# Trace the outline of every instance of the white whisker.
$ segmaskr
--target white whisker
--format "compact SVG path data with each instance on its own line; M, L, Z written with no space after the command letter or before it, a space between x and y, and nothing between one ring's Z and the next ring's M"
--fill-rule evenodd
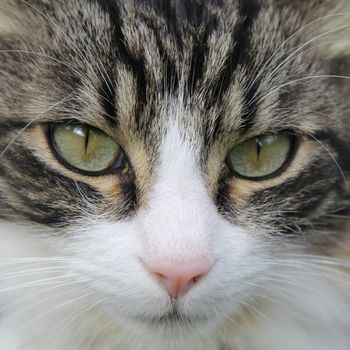
M282 68L288 63L293 56L300 51L305 47L311 43L325 36L347 28L350 28L350 25L343 25L327 31L316 36L304 43L298 47L289 55L276 67L259 87L255 94L253 95L252 100L254 101L255 98L262 90L272 79L280 70Z
M331 152L326 145L325 145L318 139L313 135L312 134L305 131L304 132L321 145L326 151L332 159L336 165L341 175L348 190L350 189L347 179L339 163L335 157ZM349 78L350 80L350 77Z
M0 314L4 313L4 312L13 308L13 307L33 298L39 295L44 294L50 291L64 287L71 287L69 286L80 284L84 282L88 282L90 279L81 280L79 279L78 281L68 282L55 285L48 288L42 289L37 292L30 294L23 298L17 300L13 303L8 305L0 310Z
M65 275L35 280L30 282L22 283L13 286L2 288L0 289L0 293L16 291L22 289L41 286L50 285L51 283L51 285L59 283L59 280L66 279L72 277L78 277L81 275L79 274L74 273L65 274Z
M261 97L259 97L260 102L261 101L265 99L269 96L273 94L283 88L297 83L309 80L320 79L341 79L350 80L350 76L334 75L328 74L330 75L325 74L323 75L315 75L302 77L282 84L274 88L273 88L267 93Z
M265 69L269 67L271 61L272 64L274 58L280 50L282 50L286 44L302 31L315 24L322 21L327 20L331 18L345 16L350 16L350 12L340 12L318 18L304 25L294 32L286 39L283 42L273 53L265 63L257 74L253 74L254 79L250 82L248 86L248 90L253 86L256 81L263 73ZM291 49L292 50L296 48Z
M29 321L20 326L20 328L24 328L41 318L50 314L65 307L66 306L83 299L91 296L93 294L89 293L88 293L81 296L71 299L52 308L44 312L33 318ZM60 296L64 295L66 294L62 294Z
M82 316L89 311L97 306L101 304L108 299L110 299L107 297L100 300L99 301L93 302L82 308L82 309L75 313L71 316L64 319L55 327L58 330L55 332L59 333L65 330L63 328L72 323L77 319Z

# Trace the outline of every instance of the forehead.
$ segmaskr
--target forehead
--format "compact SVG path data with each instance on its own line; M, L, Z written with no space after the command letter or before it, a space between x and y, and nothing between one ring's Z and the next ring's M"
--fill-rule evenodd
M116 127L125 132L139 133L154 138L173 119L209 141L218 136L232 138L232 134L245 135L273 130L303 128L303 124L309 126L314 120L305 120L305 113L301 119L297 109L308 96L307 89L286 84L282 89L278 88L293 78L302 77L310 68L310 64L301 64L300 60L288 56L295 48L308 40L309 33L293 35L306 22L310 5L289 5L282 1L261 2L256 0L234 1L137 1L91 0L82 4L80 0L68 3L62 0L49 5L49 9L41 9L51 37L47 55L57 58L57 62L51 62L45 75L47 79L55 82L51 93L66 98L69 106L73 105L74 117L102 128ZM66 109L61 108L59 118L71 118ZM313 96L322 95L322 88L312 90ZM304 58L314 57L315 52L309 52Z

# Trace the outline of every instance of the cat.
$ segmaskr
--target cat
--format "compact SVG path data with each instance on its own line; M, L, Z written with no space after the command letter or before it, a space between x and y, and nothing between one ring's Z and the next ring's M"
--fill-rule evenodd
M0 350L185 350L346 350L350 348L350 228L348 224L350 204L350 77L350 14L348 1L312 0L0 0Z

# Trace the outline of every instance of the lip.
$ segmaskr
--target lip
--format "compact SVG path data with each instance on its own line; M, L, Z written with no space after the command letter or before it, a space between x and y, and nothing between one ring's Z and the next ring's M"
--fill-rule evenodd
M135 318L136 320L141 321L147 323L159 324L172 325L179 325L184 324L188 325L202 323L208 321L208 317L192 316L188 316L181 313L176 305L174 305L172 309L168 312L160 316L154 317L139 317Z

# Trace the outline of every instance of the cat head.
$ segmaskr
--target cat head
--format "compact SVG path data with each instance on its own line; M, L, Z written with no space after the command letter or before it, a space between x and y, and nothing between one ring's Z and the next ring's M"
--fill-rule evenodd
M287 2L283 1L127 1L97 0L83 1L5 0L0 6L1 83L0 88L0 216L5 220L25 224L45 240L58 255L69 257L68 272L73 271L84 277L84 283L118 321L156 329L155 324L188 329L200 325L215 325L242 312L248 300L258 300L271 284L274 262L282 261L284 255L306 250L331 249L330 238L341 238L340 229L349 206L349 191L346 179L349 173L349 105L348 14L330 1Z

